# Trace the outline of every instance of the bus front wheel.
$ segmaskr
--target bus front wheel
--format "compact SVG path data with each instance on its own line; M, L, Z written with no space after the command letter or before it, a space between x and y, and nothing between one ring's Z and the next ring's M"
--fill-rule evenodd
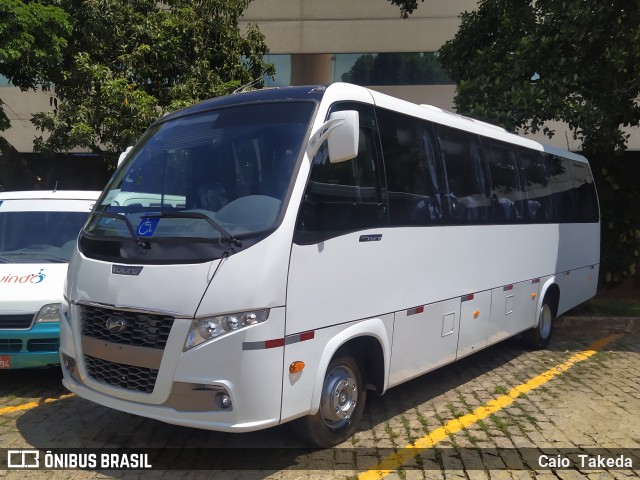
M358 365L352 356L345 354L333 358L328 367L323 382L321 394L319 411L314 415L310 415L297 420L293 425L296 433L314 446L322 448L328 448L340 444L352 436L355 432L363 412L366 395L362 374Z
M530 348L539 349L546 348L550 341L553 328L554 317L555 317L553 310L545 297L545 299L539 313L539 317L537 326L525 332L524 337L525 342Z

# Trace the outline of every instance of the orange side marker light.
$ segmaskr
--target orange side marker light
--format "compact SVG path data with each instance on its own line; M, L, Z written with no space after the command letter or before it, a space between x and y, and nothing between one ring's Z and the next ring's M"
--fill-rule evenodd
M301 361L295 361L290 364L289 371L291 374L302 372L305 366L305 363Z

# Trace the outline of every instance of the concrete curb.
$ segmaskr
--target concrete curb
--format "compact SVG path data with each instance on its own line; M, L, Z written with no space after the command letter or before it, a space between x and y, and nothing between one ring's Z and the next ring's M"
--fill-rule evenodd
M555 320L554 327L557 331L566 333L575 332L594 331L627 333L640 331L640 317L593 316L560 316Z

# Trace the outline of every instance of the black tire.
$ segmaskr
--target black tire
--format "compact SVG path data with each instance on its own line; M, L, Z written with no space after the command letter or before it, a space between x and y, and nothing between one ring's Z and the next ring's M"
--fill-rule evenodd
M351 355L343 354L333 358L327 369L322 388L320 410L314 415L309 415L293 422L292 426L296 434L314 447L329 448L339 444L351 437L355 432L362 416L366 398L366 391L364 387L363 376L357 363Z
M541 349L546 348L549 344L551 339L555 317L555 311L545 298L540 309L537 326L524 332L524 339L525 343L529 348L536 349Z

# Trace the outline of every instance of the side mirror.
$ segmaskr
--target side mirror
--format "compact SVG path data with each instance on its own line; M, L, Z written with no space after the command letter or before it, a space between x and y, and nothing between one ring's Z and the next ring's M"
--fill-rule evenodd
M121 162L122 163L126 156L133 147L134 146L129 146L125 151L121 153L118 159L117 166L120 166Z
M329 118L329 121L340 121L335 128L330 131L328 138L328 143L329 159L331 163L337 163L353 159L358 155L359 133L359 112L350 110L348 111L340 111L332 113Z
M359 113L354 110L332 112L328 120L312 136L309 142L308 151L309 156L313 157L324 140L326 139L328 144L329 162L333 163L337 163L349 160L354 158L358 155L359 133Z

